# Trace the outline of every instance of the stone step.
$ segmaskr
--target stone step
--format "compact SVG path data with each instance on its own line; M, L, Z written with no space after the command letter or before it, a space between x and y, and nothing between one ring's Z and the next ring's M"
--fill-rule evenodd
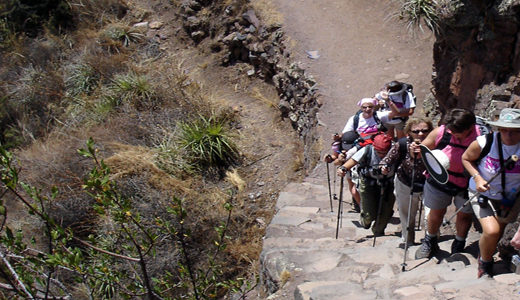
M340 222L338 223L338 200L332 200L333 211L331 211L327 179L311 176L301 183L291 183L280 193L277 205L277 212L266 230L261 258L261 283L271 291L268 299L411 299L492 299L502 297L507 299L520 297L520 276L509 273L509 264L496 257L494 270L497 275L492 279L486 278L477 279L478 232L472 230L468 236L465 253L450 255L454 232L451 226L442 227L439 241L440 251L437 258L414 260L415 251L421 246L417 243L424 237L424 231L416 231L416 244L409 247L404 261L404 244L400 236L400 227L397 209L383 236L377 237L375 241L371 231L360 227L358 222L359 214L350 211L349 199L344 202Z

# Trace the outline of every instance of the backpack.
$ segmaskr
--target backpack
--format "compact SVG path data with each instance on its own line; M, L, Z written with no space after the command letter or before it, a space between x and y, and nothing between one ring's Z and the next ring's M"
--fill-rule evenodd
M464 149L467 149L467 147L456 144L454 144L450 143L451 137L452 137L451 133L449 133L445 129L443 135L435 149L442 149L448 145ZM480 135L486 135L493 132L490 125L486 123L486 119L483 118L479 116L476 116L476 125L478 126L480 133Z
M489 153L493 139L493 135L491 127L489 124L487 124L485 119L479 116L476 116L476 124L478 127L481 135L486 135L486 146L482 150L477 162L481 160L485 156ZM465 150L468 148L465 146L450 143L452 135L445 129L443 135L440 140L435 149L442 149L448 145L464 149ZM458 177L470 177L466 169L461 173L452 172L448 170L448 174Z
M377 123L378 131L386 132L387 130L387 129L383 124L377 115L377 114L375 111L373 114L373 117L376 123ZM353 123L354 121L354 131L358 131L357 130L359 123L360 114L364 111L360 110L355 114L354 118Z
M387 175L382 175L380 167L375 167L375 168L371 165L371 161L373 150L373 146L374 145L370 144L365 147L365 151L363 155L358 163L358 171L360 175L366 178L367 177L374 179L388 179Z
M406 107L406 103L408 98L407 96L409 92L410 94L416 104L417 102L417 98L415 94L413 92L413 86L412 84L402 83L403 88L401 91L403 92L401 93L402 101L401 101ZM385 107L386 109L390 109L387 103L385 103Z

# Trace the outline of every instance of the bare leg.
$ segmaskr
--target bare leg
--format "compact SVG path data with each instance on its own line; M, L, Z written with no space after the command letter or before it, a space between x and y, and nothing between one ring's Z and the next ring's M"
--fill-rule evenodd
M458 213L457 214L457 218L455 226L457 235L462 238L466 238L469 230L471 228L472 220L472 214L465 213L461 212L460 212Z
M427 219L427 229L428 233L434 235L438 233L441 225L442 225L444 216L446 213L447 209L445 208L443 209L430 209Z
M352 196L357 203L359 206L361 201L359 192L356 187L354 183L351 179L347 179L347 180L349 187L349 191L350 191Z
M479 240L479 246L481 259L488 262L493 260L492 259L496 249L496 246L503 233L504 229L507 224L498 222L495 216L492 216L479 219L482 226L483 232Z

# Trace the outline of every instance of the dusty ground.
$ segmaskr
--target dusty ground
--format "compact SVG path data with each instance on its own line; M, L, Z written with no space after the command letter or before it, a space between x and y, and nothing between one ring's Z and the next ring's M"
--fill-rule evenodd
M284 19L283 28L293 41L293 58L301 63L308 73L314 76L320 85L322 106L320 110L320 132L324 137L326 151L331 134L342 130L348 118L358 110L356 104L359 99L373 96L387 81L398 80L413 84L419 103L416 114L420 113L425 95L429 93L433 62L432 53L434 38L427 34L419 34L414 40L406 30L405 24L388 17L398 11L396 3L386 0L333 0L329 1L309 0L273 0ZM306 51L316 50L321 56L317 59L308 59Z

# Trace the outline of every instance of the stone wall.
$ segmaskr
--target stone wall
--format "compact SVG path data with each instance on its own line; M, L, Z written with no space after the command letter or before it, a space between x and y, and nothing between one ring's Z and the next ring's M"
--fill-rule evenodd
M238 62L250 64L252 68L247 75L256 76L275 86L279 95L279 107L282 117L289 118L293 127L297 131L305 146L304 153L304 170L310 170L319 159L312 150L314 145L317 141L316 132L317 119L316 114L320 105L315 88L316 83L312 76L308 76L295 62L291 62L290 55L286 49L284 33L281 29L279 24L264 25L253 10L248 8L248 1L236 1L234 5L224 6L214 1L192 0L184 0L181 5L181 15L186 33L196 43L208 43L213 52L219 52L223 65L230 65Z

